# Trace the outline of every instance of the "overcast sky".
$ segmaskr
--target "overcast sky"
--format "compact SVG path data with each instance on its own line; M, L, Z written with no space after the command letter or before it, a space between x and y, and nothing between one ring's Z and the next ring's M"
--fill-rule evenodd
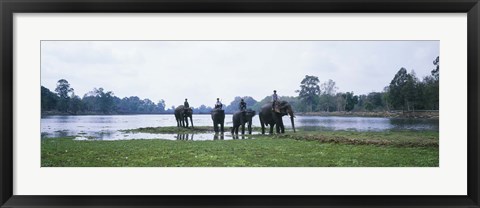
M202 104L213 106L217 97L221 98L224 104L229 104L235 96L251 96L259 101L276 89L279 96L296 96L301 80L307 75L317 76L322 83L330 79L335 81L339 92L352 91L356 94L365 94L375 91L382 91L390 82L398 70L403 67L409 71L414 70L420 79L429 74L434 67L432 62L439 54L439 41L434 41L41 41L41 84L54 92L58 79L66 79L79 97L95 88L103 87L106 91L113 91L117 97L137 96L142 99L148 98L156 103L163 98L168 106L183 104L184 99L188 98L191 106L197 107Z

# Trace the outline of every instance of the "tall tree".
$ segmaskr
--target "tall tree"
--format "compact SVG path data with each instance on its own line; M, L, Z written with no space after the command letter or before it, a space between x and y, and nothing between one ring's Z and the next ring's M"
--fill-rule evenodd
M112 112L115 107L114 104L114 97L113 92L109 91L105 92L105 90L104 89L100 87L101 88L94 88L94 89L91 93L93 94L96 99L96 104L100 107L100 111L105 114Z
M319 82L320 84L319 77L306 75L304 79L301 82L300 86L300 90L296 90L299 94L299 96L307 105L309 109L307 110L312 111L317 106L315 106L318 102L320 93L320 89Z
M53 110L55 109L57 105L58 97L55 93L51 92L48 88L41 86L41 111L48 111Z
M354 93L352 92L347 92L344 94L345 98L345 110L348 111L352 111L357 103L358 103L358 96L354 95Z
M70 85L67 80L63 79L60 79L57 83L57 85L55 91L58 94L59 98L58 102L57 103L57 109L62 112L67 112L69 107L70 95L70 94L74 92L74 89L70 87Z
M319 104L320 110L327 111L334 111L336 107L335 96L336 90L339 89L335 86L335 82L330 79L326 82L321 84L320 88L321 94L319 98Z
M164 100L162 98L157 104L157 111L160 113L164 113L165 111L166 105Z
M71 113L76 114L81 111L83 110L83 105L82 101L80 97L74 94L73 93L69 103L69 110Z
M433 62L434 65L436 66L434 70L431 71L431 73L435 80L438 81L439 79L439 56L437 56L435 60Z
M389 99L393 107L397 109L401 108L403 110L414 110L415 108L416 102L422 95L419 89L419 82L413 69L411 73L407 73L407 71L405 68L401 68L397 73L393 79L388 87Z

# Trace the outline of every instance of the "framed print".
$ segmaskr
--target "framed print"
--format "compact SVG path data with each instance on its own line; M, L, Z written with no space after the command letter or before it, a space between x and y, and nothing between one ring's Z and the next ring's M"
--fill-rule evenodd
M113 1L1 1L2 20L1 47L2 80L1 91L2 107L0 201L2 207L101 206L198 207L329 207L390 206L411 207L426 206L479 207L478 150L479 10L478 0L459 1L442 0L405 2L391 1L255 1Z

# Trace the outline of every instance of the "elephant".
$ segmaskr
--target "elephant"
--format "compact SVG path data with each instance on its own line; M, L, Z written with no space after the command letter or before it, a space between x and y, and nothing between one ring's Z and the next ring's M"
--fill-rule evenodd
M231 133L234 134L238 134L239 127L242 126L242 135L245 134L245 123L249 122L248 123L248 130L250 135L252 132L252 126L251 128L252 123L252 119L256 114L256 112L255 111L251 109L248 109L244 111L238 111L233 114L232 118L233 124L233 128L231 129Z
M174 112L175 118L177 122L177 127L187 127L188 129L189 125L188 118L190 118L192 128L194 128L192 117L193 112L191 108L186 108L182 105L181 105L177 107Z
M276 127L276 132L279 133L284 133L285 129L282 118L284 116L289 114L293 130L295 133L294 118L294 113L290 104L286 101L277 101L277 105L276 110L272 110L272 104L271 102L266 104L262 106L260 111L259 113L259 117L262 130L262 134L265 134L265 126L271 125L270 126L270 134L273 134L273 130L274 124Z
M213 124L215 133L217 133L220 131L223 135L224 131L224 125L225 115L225 111L221 109L215 109L211 111L211 117L213 121ZM219 130L219 125L220 125L220 129Z

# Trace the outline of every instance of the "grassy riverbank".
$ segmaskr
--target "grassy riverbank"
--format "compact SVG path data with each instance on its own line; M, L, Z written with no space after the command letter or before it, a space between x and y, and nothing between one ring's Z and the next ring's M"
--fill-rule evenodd
M43 139L41 144L42 152L41 167L406 167L439 167L438 132L372 132L328 131L326 132L301 132L270 136L266 135L257 135L256 139L234 140L197 141L141 140L99 141L75 141L72 137Z

